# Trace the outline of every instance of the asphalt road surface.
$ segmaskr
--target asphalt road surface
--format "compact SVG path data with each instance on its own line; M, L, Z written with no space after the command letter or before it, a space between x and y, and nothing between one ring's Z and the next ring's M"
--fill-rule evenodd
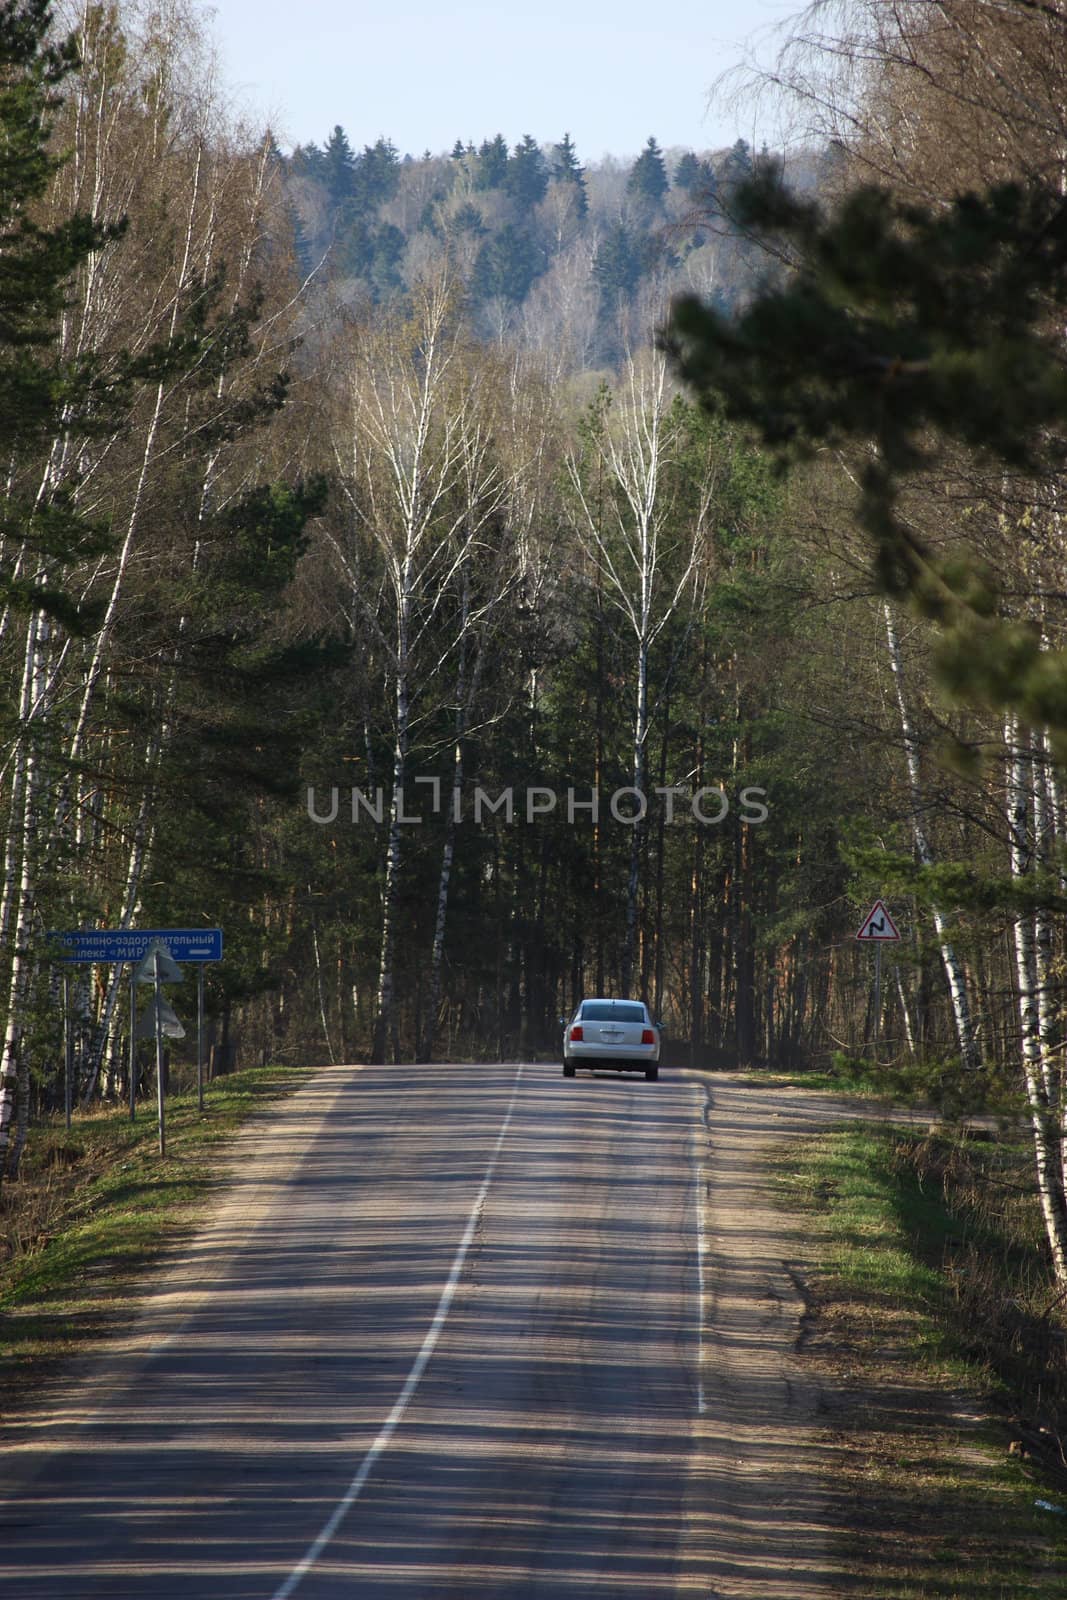
M767 1101L666 1070L658 1083L606 1074L564 1080L556 1065L330 1069L242 1140L233 1190L160 1284L123 1343L27 1432L9 1461L0 1521L0 1591L22 1600L564 1600L702 1596L817 1597L825 1577L807 1397L788 1366L799 1313L777 1223L762 1213L745 1164L767 1132Z

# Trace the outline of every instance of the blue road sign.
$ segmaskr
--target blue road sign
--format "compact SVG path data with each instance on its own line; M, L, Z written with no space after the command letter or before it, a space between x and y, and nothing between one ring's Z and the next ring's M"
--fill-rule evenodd
M154 941L160 941L166 945L176 962L209 962L222 960L223 934L220 928L115 930L97 929L50 932L49 937L57 960L83 963L140 962Z

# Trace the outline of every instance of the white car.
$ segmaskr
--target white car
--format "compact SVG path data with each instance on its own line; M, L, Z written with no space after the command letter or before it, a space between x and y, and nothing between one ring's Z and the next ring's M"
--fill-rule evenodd
M652 1019L646 1005L639 1001L592 997L581 1002L571 1020L561 1019L564 1028L563 1051L563 1076L574 1077L577 1066L614 1068L620 1070L643 1070L647 1080L657 1080L661 1046L661 1026Z

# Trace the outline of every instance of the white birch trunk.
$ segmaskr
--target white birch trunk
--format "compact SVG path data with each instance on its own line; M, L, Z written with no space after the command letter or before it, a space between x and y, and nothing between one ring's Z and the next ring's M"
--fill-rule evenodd
M907 1046L913 1060L917 1055L908 999L901 976L899 966L894 965L894 977L901 1008Z
M606 595L626 619L635 641L634 716L631 775L638 815L645 809L646 748L651 719L648 669L650 648L676 612L683 596L694 581L709 499L705 502L678 550L665 550L661 531L668 517L661 490L661 475L672 444L665 359L657 351L642 364L630 357L625 385L615 413L608 412L597 448L596 465L617 488L605 528L599 502L588 495L578 460L572 456L568 461L569 476L581 510L577 531L588 556L603 579ZM637 821L631 838L621 976L624 991L629 993L635 964L643 823ZM669 555L677 557L673 575L667 576L664 571Z
M13 944L8 981L7 1014L0 1063L0 1177L16 1174L21 1145L11 1146L11 1122L17 1099L21 1100L20 1120L24 1126L26 1091L26 1065L23 1043L25 1005L34 965L31 948L31 934L35 902L36 824L37 820L38 756L33 736L26 732L32 720L44 671L44 655L47 645L47 624L41 613L35 612L29 617L20 708L23 730L22 789L17 848L11 860L17 861L17 882L14 886L14 913Z
M924 805L918 740L912 723L904 690L903 666L897 633L889 601L882 601L890 664L895 688L907 770L912 819L912 833L917 857L923 866L934 865L935 858L922 823ZM946 923L941 909L935 905L932 911L941 957L949 988L957 1037L963 1063L967 1069L976 1069L982 1064L975 1034L963 966L946 934Z
M438 1012L442 991L446 922L458 816L462 802L464 718L462 707L457 712L457 726L454 750L451 788L445 820L445 833L438 881L437 900L423 1034L418 1053L418 1061L426 1062L432 1061L437 1030Z
M1042 1076L1050 1105L1059 1104L1058 1073L1054 1053L1056 1022L1053 992L1054 935L1051 914L1047 906L1038 903L1033 914L1034 954L1034 969L1039 1030L1040 1057ZM1033 821L1034 865L1043 871L1048 870L1053 845L1052 818L1043 740L1038 740L1036 753L1031 749L1028 758L1031 773Z
M648 707L648 647L646 639L639 637L636 664L636 707L631 772L631 784L636 793L634 804L638 811L646 804L645 785L646 752L649 720ZM639 899L641 849L645 830L643 816L632 824L631 831L622 983L623 995L629 995L633 984Z
M1022 910L1012 917L1019 1011L1021 1057L1033 1133L1039 1198L1055 1275L1058 1283L1067 1283L1067 1206L1065 1202L1063 1137L1056 1111L1050 1105L1042 1063L1041 1032L1036 990L1036 963L1033 918ZM1032 764L1014 715L1009 713L1004 727L1007 752L1007 785L1006 802L1011 873L1016 880L1030 871L1031 855L1028 823Z
M409 730L408 655L411 596L405 585L399 609L396 681L396 732L393 767L393 785L382 901L383 906L378 978L371 1055L372 1064L383 1064L394 1024L396 916L401 864L401 813L407 769Z

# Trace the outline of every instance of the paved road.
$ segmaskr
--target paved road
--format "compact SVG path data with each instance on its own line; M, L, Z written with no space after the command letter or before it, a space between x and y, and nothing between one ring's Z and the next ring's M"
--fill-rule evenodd
M19 1454L23 1484L0 1509L0 1585L22 1600L444 1600L599 1600L711 1594L719 1565L708 1543L702 1378L702 1235L697 1202L705 1158L705 1091L696 1080L666 1072L658 1085L605 1075L565 1081L554 1066L335 1068L289 1102L276 1125L245 1141L235 1191L184 1256L118 1353L78 1394L80 1414L55 1415Z

